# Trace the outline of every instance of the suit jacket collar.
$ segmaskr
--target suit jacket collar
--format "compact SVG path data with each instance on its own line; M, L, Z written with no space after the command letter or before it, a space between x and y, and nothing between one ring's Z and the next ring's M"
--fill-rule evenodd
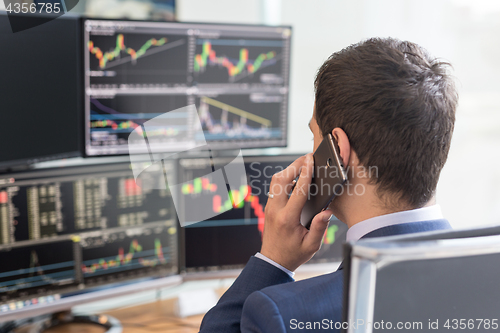
M422 232L431 231L444 230L448 230L452 229L450 223L445 219L438 219L440 220L425 221L391 225L373 231L363 236L361 239L399 235ZM338 269L339 270L343 269L344 259L341 263Z

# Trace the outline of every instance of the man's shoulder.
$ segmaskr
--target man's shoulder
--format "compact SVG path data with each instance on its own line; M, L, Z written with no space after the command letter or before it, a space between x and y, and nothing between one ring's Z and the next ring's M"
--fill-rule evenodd
M277 285L265 288L252 294L247 300L246 309L250 311L267 311L266 307L273 307L280 315L285 325L288 326L293 319L302 322L310 322L321 321L325 319L336 321L340 321L342 312L343 290L343 270L338 270L332 273L304 280Z
M334 272L294 282L267 287L261 290L261 291L276 302L287 301L291 298L304 297L315 297L314 293L317 291L330 292L338 291L338 289L342 290L343 284L343 270L338 270ZM327 295L331 296L332 294Z

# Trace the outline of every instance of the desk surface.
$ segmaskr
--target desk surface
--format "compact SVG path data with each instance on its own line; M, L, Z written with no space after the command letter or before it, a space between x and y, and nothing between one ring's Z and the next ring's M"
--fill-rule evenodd
M105 314L112 316L119 320L122 324L124 333L160 332L187 333L198 332L204 315L199 315L186 318L180 318L173 316L176 299L167 299L137 306L124 308L106 312ZM106 331L96 325L84 324L68 324L63 326L55 327L45 332L49 333L101 333Z
M104 314L112 316L119 320L122 324L124 333L162 332L171 333L187 333L198 332L202 320L204 315L198 315L185 318L181 318L174 316L177 298L170 299L160 300L146 304L107 311ZM67 325L56 327L46 331L48 333L101 333L105 330L95 325L85 324L67 324ZM300 280L327 273L324 271L320 272L312 270L304 270L295 275L296 280ZM225 292L225 288L215 290L221 295Z

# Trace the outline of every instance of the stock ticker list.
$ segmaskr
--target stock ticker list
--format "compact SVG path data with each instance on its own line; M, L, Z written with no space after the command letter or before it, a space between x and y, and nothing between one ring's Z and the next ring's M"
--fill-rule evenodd
M70 291L82 286L86 287L150 276L167 276L178 272L178 233L171 193L166 189L146 190L152 186L141 187L142 182L157 182L156 175L144 173L137 184L128 163L101 165L60 169L43 169L9 175L9 178L0 179L0 260L3 266L0 275L0 302L15 298L21 299L56 291Z

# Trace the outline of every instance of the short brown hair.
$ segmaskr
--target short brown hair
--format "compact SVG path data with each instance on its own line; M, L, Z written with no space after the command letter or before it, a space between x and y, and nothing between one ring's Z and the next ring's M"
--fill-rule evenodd
M348 136L351 146L358 156L360 163L365 166L377 166L379 176L371 181L378 185L377 191L381 195L390 194L397 198L397 203L408 205L413 208L422 207L430 200L435 191L441 170L446 161L454 128L455 114L458 98L452 77L448 73L449 64L432 57L421 47L413 43L390 38L373 38L346 48L331 55L318 71L315 81L316 120L323 135L327 135L336 127L342 128Z

